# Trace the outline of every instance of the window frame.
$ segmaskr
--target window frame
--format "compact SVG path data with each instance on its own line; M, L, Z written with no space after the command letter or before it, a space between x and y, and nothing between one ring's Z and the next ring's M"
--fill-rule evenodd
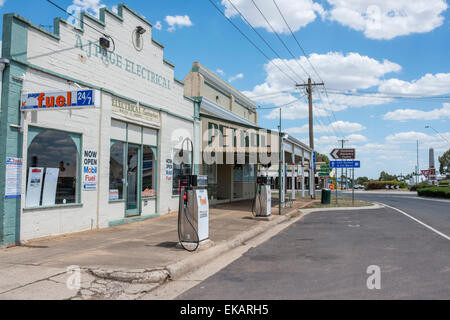
M76 192L75 196L76 200L74 203L65 204L43 205L31 207L26 207L26 204L22 205L24 210L32 210L49 208L60 207L68 207L81 206L83 205L82 200L82 160L83 138L83 134L79 132L68 131L59 129L29 125L27 129L27 138L26 157L24 156L23 158L25 166L24 167L26 171L25 176L25 189L24 200L26 200L27 187L28 183L28 150L30 146L33 142L36 137L41 133L47 130L55 131L67 134L73 141L78 152L77 165L77 172L76 176L77 178L75 192Z
M139 180L140 182L141 201L144 200L151 200L156 199L158 194L157 189L157 185L156 181L157 175L157 160L156 162L157 157L155 155L155 149L157 152L157 147L146 144L141 144L141 152L142 156L141 163L142 169L141 167L140 174L141 176ZM147 147L151 149L152 153L152 190L155 190L155 196L145 197L142 196L143 174L143 163L144 151L144 147Z
M110 138L110 149L112 144L116 142L122 142L124 145L124 157L123 170L124 176L123 199L113 200L108 200L109 203L127 203L127 197L128 193L127 186L128 181L127 170L128 146L131 145L138 146L141 157L139 159L138 182L138 211L140 216L142 213L142 201L155 200L155 214L157 213L158 195L158 177L159 173L158 168L159 168L158 163L159 160L158 155L159 147L152 145L143 143L143 131L144 127L141 126L141 142L140 144L128 141L128 123L126 123L126 141L119 139L114 139ZM154 165L153 168L154 172L153 175L153 184L155 192L155 196L149 197L142 197L142 180L143 158L143 153L144 145L148 147L152 150L153 156L153 161ZM127 209L125 204L124 209L124 216L127 217ZM159 138L159 130L156 130L157 142ZM109 180L108 182L108 193L109 191Z
M116 139L110 139L110 143L109 150L110 154L109 155L109 159L111 159L111 148L114 143L119 142L123 143L123 161L122 165L123 175L123 189L122 194L123 192L123 198L121 199L113 200L109 200L110 183L110 180L108 180L108 202L110 203L121 202L125 202L126 200L125 195L126 197L126 174L125 176L126 162L125 164L126 159L127 151L126 152L127 143L128 142ZM111 168L110 164L109 167L109 171L110 173ZM108 175L109 178L109 173Z

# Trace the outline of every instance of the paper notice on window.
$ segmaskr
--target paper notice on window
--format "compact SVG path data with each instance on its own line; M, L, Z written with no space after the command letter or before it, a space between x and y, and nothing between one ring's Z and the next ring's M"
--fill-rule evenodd
M57 186L59 173L59 168L46 168L44 187L42 198L42 205L45 206L55 205L56 195Z
M5 199L16 199L21 197L22 172L22 159L18 158L6 157L6 166L5 189Z
M28 182L27 186L26 201L26 207L38 207L40 204L40 199L42 187L42 184L44 168L35 168L31 167L33 168L29 168Z

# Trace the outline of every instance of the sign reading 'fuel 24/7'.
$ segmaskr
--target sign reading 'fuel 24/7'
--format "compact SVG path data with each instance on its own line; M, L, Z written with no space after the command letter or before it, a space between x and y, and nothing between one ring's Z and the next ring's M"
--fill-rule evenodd
M73 90L75 91L57 92L46 92L23 94L21 97L21 110L24 111L47 110L57 109L80 108L91 108L96 106L96 102L99 100L96 96L96 90Z

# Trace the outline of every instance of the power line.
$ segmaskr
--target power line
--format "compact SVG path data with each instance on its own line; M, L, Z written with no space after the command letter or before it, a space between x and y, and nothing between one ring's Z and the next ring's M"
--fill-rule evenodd
M290 105L296 102L301 101L299 100L305 97L303 94L303 96L288 103L284 104L280 106L272 107L258 107L258 110L264 110L277 109L285 107Z
M305 57L314 71L318 77L320 81L324 82L310 61L305 51L301 45L293 32L291 28L280 9L275 0L273 0L273 2L289 30L291 34L295 40L297 44L303 53Z
M418 100L441 99L446 99L444 100L450 99L450 96L434 96L414 95L410 95L400 94L396 95L395 93L389 94L384 93L368 92L363 93L361 92L351 93L353 92L343 92L338 90L334 91L334 89L328 89L330 90L332 94L348 96L363 97L367 97L379 99L401 99Z
M210 3L227 19L239 32L243 36L270 62L272 64L294 83L296 83L296 82L292 77L287 74L277 65L254 43L240 28L231 21L219 7L215 4L213 0L209 0Z
M276 7L282 18L289 30L291 34L298 46L300 48L309 64L320 80L323 84L323 85L327 99L327 102L330 108L331 113L336 121L337 121L336 117L333 110L332 109L329 100L328 93L327 91L323 80L313 65L308 57L307 53L301 45L291 28L285 17L281 11L275 0L273 0L273 2ZM321 96L320 97L321 101L324 101Z
M242 18L252 29L262 40L272 51L287 67L291 72L304 82L304 79L291 68L284 59L281 58L281 57L273 48L264 38L252 25L245 17L237 7L233 4L231 0L227 0L239 14Z
M251 0L254 5L259 12L275 34L280 41L286 49L290 54L294 60L306 74L310 77L309 73L306 70L298 61L298 60L293 54L286 44L281 38L272 25L268 20L260 9L257 5L254 0Z

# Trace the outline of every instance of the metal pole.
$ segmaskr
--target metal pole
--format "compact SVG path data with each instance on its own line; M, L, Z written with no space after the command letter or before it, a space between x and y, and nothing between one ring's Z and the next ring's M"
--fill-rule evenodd
M282 149L282 145L281 126L281 109L280 107L279 128L279 188L278 192L279 196L279 215L281 215L281 191L282 187L281 172L282 158L282 153L281 155Z
M352 171L352 206L354 206L354 172L355 168L353 168Z
M417 139L417 159L416 174L416 184L418 184L419 183L418 178L419 180L418 176L419 168L419 142Z
M336 180L336 189L335 187L336 191L336 204L338 204L338 179L337 181L338 175L338 170L336 167L336 174L335 172Z

